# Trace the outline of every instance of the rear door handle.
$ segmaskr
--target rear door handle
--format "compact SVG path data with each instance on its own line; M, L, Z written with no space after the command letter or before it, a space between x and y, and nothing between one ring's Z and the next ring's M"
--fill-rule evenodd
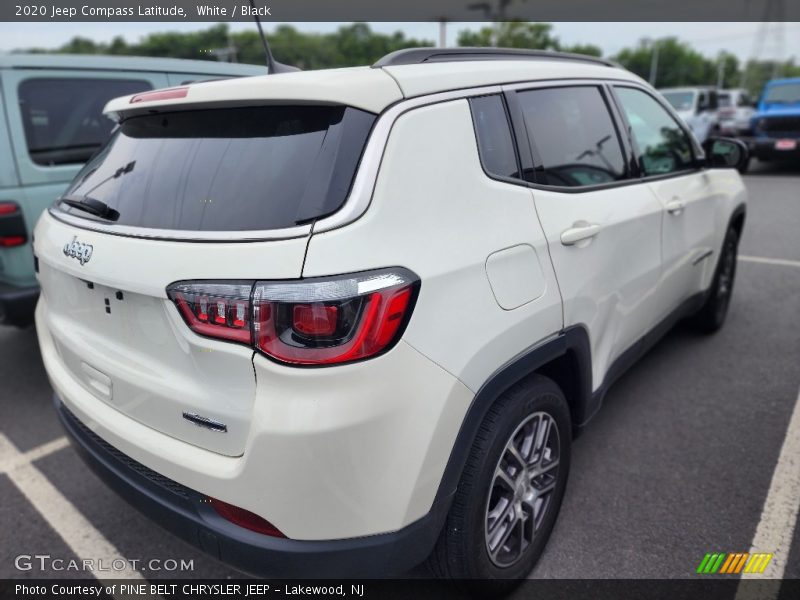
M674 198L668 202L666 206L667 213L674 215L678 215L683 212L685 207L685 203L682 199L678 198Z
M562 244L566 246L574 245L582 241L591 239L598 234L601 229L601 226L597 224L592 224L582 221L574 223L572 227L562 232L560 239Z

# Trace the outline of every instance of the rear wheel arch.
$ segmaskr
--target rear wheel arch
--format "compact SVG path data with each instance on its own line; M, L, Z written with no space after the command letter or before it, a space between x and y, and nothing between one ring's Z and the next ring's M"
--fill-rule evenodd
M746 214L746 208L744 204L739 204L734 210L729 221L729 228L732 228L736 230L739 240L741 240Z
M435 504L443 501L448 502L455 492L470 451L483 420L491 408L506 391L536 375L543 375L553 380L561 389L567 399L574 435L595 411L591 377L591 359L588 332L583 326L573 326L561 332L556 336L522 352L501 367L484 382L468 409L456 438L436 496Z

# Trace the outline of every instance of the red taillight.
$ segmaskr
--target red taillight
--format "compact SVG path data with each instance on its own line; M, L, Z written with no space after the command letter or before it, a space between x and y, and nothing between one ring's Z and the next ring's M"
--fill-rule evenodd
M24 245L26 241L26 236L0 236L0 247L14 247Z
M175 88L160 90L138 94L132 97L130 101L131 104L135 103L184 98L188 95L188 87L178 87L180 88Z
M19 211L19 206L14 202L0 201L0 216L10 215L15 213Z
M202 335L243 343L250 344L252 339L250 324L250 298L252 283L234 282L230 283L210 283L198 285L189 283L183 283L170 286L168 291L170 298L174 301L185 321L191 329Z
M263 534L275 537L285 538L286 536L273 525L261 517L249 511L221 501L213 498L209 498L209 502L218 514L227 520L243 528Z
M297 304L293 306L293 328L298 334L314 337L332 336L336 331L338 319L338 306L327 306L319 304Z
M355 361L374 356L390 349L400 336L411 312L419 283L418 278L408 270L398 268L330 278L317 278L295 281L253 282L177 282L166 290L190 328L199 334L252 345L265 355L277 361L294 365L329 365Z

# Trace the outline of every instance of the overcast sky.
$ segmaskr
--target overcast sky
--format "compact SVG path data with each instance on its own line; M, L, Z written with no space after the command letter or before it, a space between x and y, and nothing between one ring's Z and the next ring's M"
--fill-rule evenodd
M714 57L720 50L728 50L744 60L757 53L760 58L800 58L800 23L663 23L554 23L554 33L565 44L590 43L600 46L606 55L613 55L622 48L633 45L644 36L655 38L674 35L690 43L703 54ZM0 26L0 51L31 47L57 47L77 35L100 41L108 41L119 34L132 43L148 33L172 30L188 31L206 28L212 23L14 23L2 22ZM381 23L369 23L374 30L386 33L402 30L407 36L438 41L440 26L436 23ZM328 32L334 30L343 23L293 23L297 29L309 32ZM486 24L476 23L449 23L448 28L448 44L455 44L458 31L465 29L475 29ZM229 23L232 30L243 30L255 28L252 23Z

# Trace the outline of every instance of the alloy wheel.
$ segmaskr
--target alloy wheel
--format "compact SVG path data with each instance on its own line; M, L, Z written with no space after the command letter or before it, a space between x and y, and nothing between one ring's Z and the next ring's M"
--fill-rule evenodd
M557 425L552 416L545 412L537 412L528 416L516 429L507 442L495 469L489 491L485 519L485 544L491 561L497 566L503 568L512 566L521 559L537 534L551 505L558 479L560 440Z

